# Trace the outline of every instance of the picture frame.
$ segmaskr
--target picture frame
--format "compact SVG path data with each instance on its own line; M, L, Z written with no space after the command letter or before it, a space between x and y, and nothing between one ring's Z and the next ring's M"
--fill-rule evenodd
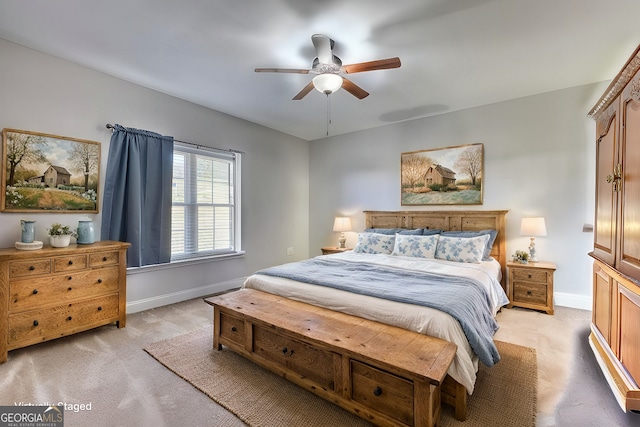
M401 153L401 205L406 206L439 205L479 205L483 203L484 153L484 147L482 143L477 143L434 149L430 149Z
M0 194L0 212L58 213L99 213L99 187L101 146L100 142L35 132L5 128L2 132L2 155L3 165L1 178L5 188Z

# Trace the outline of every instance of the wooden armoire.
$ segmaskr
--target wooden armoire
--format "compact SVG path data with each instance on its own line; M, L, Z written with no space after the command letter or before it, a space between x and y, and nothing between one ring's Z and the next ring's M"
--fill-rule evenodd
M593 311L589 342L607 381L618 402L624 411L640 411L640 46L632 55L589 114L596 122L596 197L593 253Z

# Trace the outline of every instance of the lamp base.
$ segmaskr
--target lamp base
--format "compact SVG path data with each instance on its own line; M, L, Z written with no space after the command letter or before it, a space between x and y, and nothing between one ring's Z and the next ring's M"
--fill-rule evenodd
M346 242L346 238L344 234L344 232L342 232L339 241L339 248L345 248Z

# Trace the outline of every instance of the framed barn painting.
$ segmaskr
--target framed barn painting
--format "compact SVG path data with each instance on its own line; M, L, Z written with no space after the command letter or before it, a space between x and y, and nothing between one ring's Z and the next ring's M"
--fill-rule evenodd
M401 153L401 205L478 205L483 203L483 167L484 161L483 144L472 144L428 150Z
M2 181L6 189L1 194L1 211L12 212L98 213L98 198L100 155L100 146L99 142L13 129L3 129L2 134L3 145L2 158L5 166L2 170Z

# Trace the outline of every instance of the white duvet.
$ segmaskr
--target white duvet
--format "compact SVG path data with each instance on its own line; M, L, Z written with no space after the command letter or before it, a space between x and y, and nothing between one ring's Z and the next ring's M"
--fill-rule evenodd
M245 281L244 287L263 291L306 303L388 324L446 340L454 343L458 346L455 358L448 372L451 377L464 386L469 394L473 393L478 365L478 358L473 352L458 321L448 314L432 308L391 301L331 288L299 282L288 279L258 274L254 274ZM364 262L417 271L439 272L445 275L456 275L475 279L486 287L492 302L494 316L500 307L509 302L500 284L501 273L500 264L495 260L483 262L479 264L462 263L433 259L407 257L378 254L364 254L348 251L325 256L353 262Z

